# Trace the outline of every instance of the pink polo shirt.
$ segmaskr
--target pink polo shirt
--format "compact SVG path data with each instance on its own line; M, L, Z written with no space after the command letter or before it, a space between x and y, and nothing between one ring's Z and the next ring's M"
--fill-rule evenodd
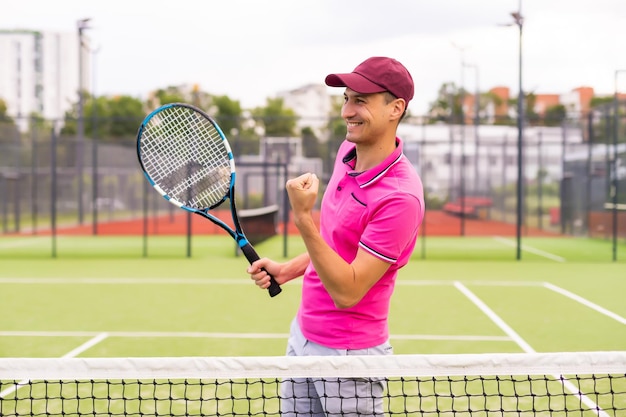
M390 264L389 269L369 291L357 305L346 309L337 309L310 262L303 278L302 299L297 318L303 334L307 339L327 347L341 349L362 349L380 345L388 340L388 312L398 270L407 263L414 248L424 213L423 187L420 178L402 151L402 141L397 137L397 149L377 167L360 173L354 171L356 155L355 146L346 141L340 146L333 173L323 197L321 208L320 233L326 242L347 262L353 262L359 247Z

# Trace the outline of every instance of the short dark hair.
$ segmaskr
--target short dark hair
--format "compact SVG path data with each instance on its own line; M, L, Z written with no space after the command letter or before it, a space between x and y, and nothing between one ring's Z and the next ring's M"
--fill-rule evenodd
M380 94L383 94L386 105L397 99L399 98L394 95L394 94L388 91L385 91ZM400 119L400 121L406 116L407 112L407 108L406 106L402 115ZM406 100L405 102L405 106L407 105Z

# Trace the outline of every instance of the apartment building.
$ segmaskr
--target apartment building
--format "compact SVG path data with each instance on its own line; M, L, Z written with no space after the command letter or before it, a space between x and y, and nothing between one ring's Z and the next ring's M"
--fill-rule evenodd
M26 118L32 114L36 114L48 119L61 119L65 112L71 108L72 104L77 102L80 82L78 69L82 67L83 90L90 91L90 55L87 50L82 54L83 64L79 66L79 56L78 33L49 32L19 29L21 30L0 30L0 56L2 60L0 67L0 98L6 102L8 115L15 118L20 126L25 128Z
M565 93L533 93L532 112L542 117L552 108L559 105L563 105L568 117L579 117L587 113L590 109L590 103L595 94L593 87L582 86ZM517 100L517 92L511 93L510 88L505 86L496 86L487 91L492 97L492 100L483 100L480 104L480 111L481 119L488 123L493 123L497 120L506 117L515 118L517 113L515 105L511 106L511 100ZM471 123L476 114L476 95L466 93L463 102L463 108L466 123ZM531 92L524 92L527 94Z

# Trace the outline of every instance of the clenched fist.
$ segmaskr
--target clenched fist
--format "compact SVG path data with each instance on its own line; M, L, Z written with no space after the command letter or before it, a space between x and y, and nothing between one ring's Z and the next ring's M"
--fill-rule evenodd
M296 218L304 214L310 214L314 207L316 202L319 186L319 179L314 173L307 173L295 178L288 180L286 184L286 188L293 212Z

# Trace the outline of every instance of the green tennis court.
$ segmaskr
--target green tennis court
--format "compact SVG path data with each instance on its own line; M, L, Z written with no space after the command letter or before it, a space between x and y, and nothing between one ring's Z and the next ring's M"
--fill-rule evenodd
M63 256L51 259L49 238L0 239L3 255L0 277L0 352L0 357L52 357L73 356L98 357L155 356L283 356L290 321L297 310L301 285L291 282L276 299L253 286L245 271L247 260L237 255L229 237L194 237L188 259L184 237L150 238L145 259L140 238L66 237L57 239ZM395 353L451 353L597 351L626 350L626 276L623 262L588 261L597 247L608 243L583 239L524 239L523 262L513 260L514 240L498 238L428 238L428 247L417 247L411 263L402 270L391 304L390 324ZM278 236L256 246L261 255L280 259L286 249L290 257L304 249L298 238L290 238L287 249ZM428 252L428 260L422 260L422 249Z

